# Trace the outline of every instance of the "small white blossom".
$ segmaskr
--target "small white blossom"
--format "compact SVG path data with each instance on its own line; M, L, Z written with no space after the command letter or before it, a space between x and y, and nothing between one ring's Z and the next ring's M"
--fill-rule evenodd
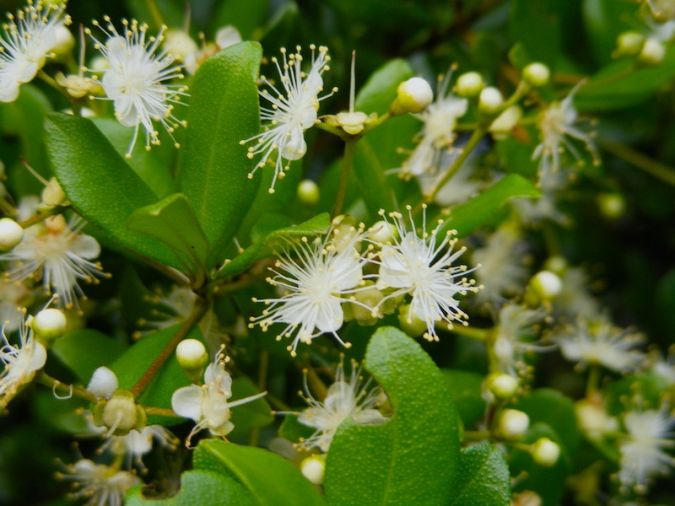
M646 488L655 477L667 475L675 464L675 459L666 452L675 448L675 443L672 430L675 425L675 418L665 409L659 410L633 411L624 415L623 422L627 432L627 438L621 443L619 448L621 456L618 477L622 485L628 487L637 487L637 491L646 491Z
M24 314L20 308L26 306L26 301L30 298L31 292L24 283L10 280L0 276L0 292L3 296L0 300L0 325L2 325L6 332L12 332L19 328L23 319Z
M98 277L104 276L99 263L93 261L100 255L100 246L93 237L80 233L85 221L75 217L68 225L62 215L57 215L26 229L22 242L10 252L0 255L0 260L14 262L8 273L12 280L23 280L32 276L41 277L44 288L58 295L59 302L69 307L77 304L77 297L85 297L79 284L81 280L90 283L96 282Z
M169 430L160 425L148 425L139 430L133 429L123 436L112 436L106 440L104 444L100 447L99 452L110 448L116 455L126 455L127 465L129 468L133 463L141 469L145 469L142 460L143 456L149 453L153 448L153 443L157 442L162 446L171 449L175 449L178 445L178 440Z
M303 398L309 406L298 415L298 421L304 425L315 429L314 435L300 442L304 449L319 448L322 452L327 452L334 436L342 422L349 418L355 423L364 425L382 423L387 420L377 408L383 396L383 391L378 387L369 389L370 379L364 384L360 375L361 371L353 362L349 379L346 378L342 361L336 370L335 381L328 389L326 396L323 401L318 401L310 392L305 374L304 393Z
M281 289L284 293L280 297L254 300L268 305L259 317L251 318L251 326L258 324L264 330L277 323L287 324L276 338L293 337L288 349L294 355L299 342L308 343L323 333L331 333L343 346L350 346L342 341L337 333L344 321L343 303L350 302L373 310L354 299L354 294L363 288L363 268L368 259L356 249L363 236L362 229L348 229L332 230L327 239L310 241L305 238L294 246L281 253L272 271L275 275L267 279L270 284Z
M37 74L44 64L46 59L52 56L52 52L59 43L59 31L66 24L71 23L69 17L64 15L64 5L57 5L40 1L34 3L29 1L28 6L18 11L16 15L8 14L8 22L3 25L4 32L0 39L0 102L13 102L18 97L20 85L31 81Z
M278 71L280 83L275 84L263 75L260 80L270 89L263 89L259 91L260 96L272 105L261 107L262 132L248 139L240 141L243 144L255 141L255 145L248 148L248 155L250 159L260 156L259 160L250 175L250 179L258 169L264 167L275 154L274 173L269 193L273 193L277 178L283 178L292 161L300 159L305 155L307 148L303 133L317 122L319 102L333 93L319 97L323 87L322 73L329 69L330 56L326 47L311 45L311 66L308 72L303 71L303 58L300 47L296 47L296 52L288 54L285 48L281 48L281 62L275 56L271 60Z
M172 134L177 126L186 126L173 115L174 104L181 104L180 97L186 95L186 86L169 83L183 77L180 67L176 65L173 57L164 49L160 49L166 27L162 28L157 36L147 36L147 24L140 24L135 20L122 20L123 31L120 35L108 16L104 17L105 27L96 21L92 23L100 29L107 38L106 42L101 42L95 37L90 29L86 30L105 59L107 66L103 73L101 83L108 98L113 101L116 118L123 126L134 127L134 133L127 152L127 157L131 156L141 127L145 132L145 141L146 149L159 143L159 132L155 129L154 121L160 123L174 141L175 145L179 147Z
M549 174L557 172L562 168L562 154L567 152L579 163L583 163L582 157L574 142L581 142L592 157L594 165L600 163L599 155L594 143L592 135L578 126L579 120L578 114L573 105L574 96L581 84L575 87L562 102L551 103L541 114L539 119L540 143L535 149L532 156L533 161L539 159L539 167L540 177L546 178Z
M19 338L17 344L11 344L3 326L1 333L0 361L4 367L0 374L0 409L4 409L23 386L31 382L36 374L46 363L47 353L43 345L35 339L33 331L24 318L19 327Z
M455 139L455 128L457 120L465 114L468 108L468 101L462 98L458 98L448 91L450 78L449 72L441 83L437 92L436 100L423 111L415 116L423 123L423 128L419 135L419 141L407 160L403 163L401 172L403 176L413 175L417 176L430 173L435 174L438 170L442 154L450 150Z
M392 244L383 245L380 253L377 289L393 288L395 290L382 299L380 306L388 299L406 294L411 295L410 314L425 322L427 327L424 337L429 340L439 340L434 326L444 320L450 329L455 321L466 325L468 315L459 308L459 302L456 297L478 289L464 276L475 269L467 270L466 265L453 265L454 261L464 253L465 248L454 251L455 240L451 230L439 237L442 221L429 233L426 227L426 205L421 234L416 231L412 216L412 210L408 206L409 228L400 212L389 214L398 233ZM386 217L385 213L381 211L381 216Z
M499 228L488 237L483 247L474 250L473 255L474 264L480 264L481 268L476 273L476 277L484 288L476 295L476 301L481 304L486 303L494 304L502 301L505 296L519 294L528 275L528 269L523 261L524 245L521 239L517 228L507 223Z
M562 286L562 292L554 299L554 310L557 315L569 318L576 318L580 316L588 318L597 318L601 312L599 302L589 293L588 286L588 277L582 268L568 268L561 274Z
M507 303L500 310L494 347L494 357L497 366L500 371L511 374L523 373L526 368L525 357L530 353L542 352L552 350L551 346L542 345L527 338L529 334L533 334L532 326L544 318L543 311L530 309L513 303Z
M578 363L584 366L593 365L600 365L615 372L626 373L635 370L644 364L646 355L635 348L643 343L645 337L640 334L632 331L619 328L603 318L596 320L580 318L575 326L567 325L561 329L554 339L560 347L562 354L567 360Z
M203 385L192 385L180 388L173 393L171 401L173 410L180 416L191 419L196 422L186 441L189 446L192 436L203 430L208 430L212 435L224 437L233 430L234 426L230 420L231 414L231 408L254 401L265 396L265 392L230 402L232 379L230 375L224 368L225 358L220 352L211 364L205 369Z
M88 459L81 459L65 467L65 473L60 473L58 477L72 482L76 491L71 494L72 498L86 500L86 506L123 506L126 493L134 486L142 482L133 472L123 471L115 467L96 463Z
M675 347L671 347L666 357L664 357L662 353L658 352L650 353L650 371L663 381L666 385L671 386L675 385Z
M473 178L475 167L473 160L475 153L472 152L456 173L438 190L434 198L434 203L444 207L462 203L478 193L481 183ZM445 150L440 154L439 165L439 169L437 174L426 172L419 175L418 180L423 194L429 194L437 185L441 178L443 178L461 152L458 148L453 150Z

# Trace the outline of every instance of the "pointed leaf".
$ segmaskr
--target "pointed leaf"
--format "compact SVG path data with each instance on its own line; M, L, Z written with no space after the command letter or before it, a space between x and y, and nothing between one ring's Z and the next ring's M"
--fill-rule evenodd
M449 504L453 506L506 506L510 504L510 479L509 470L501 450L487 442L484 442L462 450L455 490Z
M183 160L178 175L179 186L190 202L212 248L211 262L215 263L218 255L234 236L255 196L258 188L259 178L247 179L253 162L247 158L247 149L239 142L255 135L259 128L258 97L256 83L261 55L260 44L253 42L243 42L227 48L205 62L195 76L192 87Z

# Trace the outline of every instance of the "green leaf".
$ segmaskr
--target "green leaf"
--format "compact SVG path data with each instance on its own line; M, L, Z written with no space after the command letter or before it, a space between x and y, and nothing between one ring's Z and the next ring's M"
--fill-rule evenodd
M561 37L560 20L558 14L560 3L567 0L512 0L510 9L509 32L513 43L521 43L529 56L534 60L539 60L551 66L555 64L560 50Z
M484 442L462 450L456 481L456 487L453 491L453 496L448 504L454 506L506 506L510 504L510 479L509 470L504 458L503 452L488 442Z
M483 224L494 218L495 213L510 200L516 198L535 198L539 196L539 192L531 182L521 176L514 174L509 174L476 197L452 209L450 216L444 223L440 230L441 234L448 230L456 229L460 237L466 236Z
M291 506L296 505L301 506L321 505L326 504L318 492L290 462L275 454L264 449L239 445L214 439L207 439L200 442L194 454L193 461L196 469L218 472L236 479L254 498L256 504L267 506L278 505Z
M130 215L137 209L155 202L156 196L129 167L90 120L63 114L51 114L46 121L47 149L51 165L60 183L76 211L101 230L114 245L134 252L165 264L180 268L180 261L166 246L128 229L126 223Z
M208 242L191 206L184 194L173 194L152 205L134 211L127 222L130 229L156 239L172 249L175 254L181 258L183 265L188 266L188 270L197 278L200 271L204 276L209 249Z
M129 389L133 387L146 371L148 367L175 335L180 325L174 325L142 338L129 348L109 366L114 371L118 378L120 388ZM171 397L175 390L191 383L172 353L159 372L149 384L139 399L142 404L155 407L171 409ZM168 419L157 417L150 417L149 423L177 423L181 420L177 418ZM201 340L201 332L196 328L189 333L187 337Z
M126 506L207 506L221 504L230 504L240 506L254 506L256 503L253 498L240 483L226 475L206 470L190 470L181 474L181 488L175 496L165 499L145 499L142 494L142 487L138 486L129 491L125 502Z
M449 393L456 407L465 427L471 427L485 414L485 402L481 395L483 379L482 375L467 371L446 369L441 371L445 378Z
M297 443L300 439L305 439L313 435L314 429L299 422L298 415L290 414L284 416L284 419L279 429L279 435L284 438Z
M78 329L68 333L55 341L50 350L56 357L76 375L79 381L86 384L90 379L95 369L101 366L106 366L116 359L125 350L126 346L123 342L112 338L92 329Z
M654 95L657 91L670 85L675 77L675 48L669 47L663 62L659 65L637 69L632 60L622 60L608 64L579 89L574 101L575 106L581 111L590 111L594 112L621 109L640 104Z
M577 425L573 401L557 391L545 388L536 390L519 400L516 407L529 415L532 424L539 423L545 423L554 430L569 453L574 454L580 442L580 434Z
M214 31L221 27L228 25L233 25L238 29L243 39L250 39L255 29L262 25L266 20L269 9L269 0L248 0L246 3L239 0L226 0L221 2L219 7L215 13L213 25Z
M354 160L354 171L360 192L372 216L376 216L380 209L391 211L397 208L396 199L391 184L387 181L386 171L400 167L402 159L396 148L409 145L415 133L419 128L419 122L410 116L393 117L366 135L357 142ZM396 59L386 64L374 73L360 91L356 99L356 109L363 112L385 114L396 96L396 91L399 84L413 75L409 65L403 60Z
M142 142L136 142L131 158L126 161L133 170L154 193L159 198L166 196L176 190L169 166L160 160L157 155L157 148L148 151ZM133 128L125 127L113 118L93 118L92 120L96 126L104 135L120 156L124 157L128 151L133 134Z
M456 411L449 397L443 376L431 359L416 342L394 327L384 327L377 330L371 339L366 352L365 367L386 392L393 406L394 414L388 422L380 425L363 426L346 421L340 427L331 444L327 459L325 486L327 499L331 505L376 504L442 504L448 502L453 492L453 485L459 457L459 423Z
M230 433L228 437L234 440L240 439L249 434L254 429L264 427L271 424L274 420L272 413L271 408L265 398L260 398L255 401L247 403L232 409L232 416L231 420L234 425L234 430ZM251 380L245 377L238 377L233 380L232 385L232 399L240 399L257 394L261 391L253 384Z
M322 213L300 224L276 229L272 228L268 228L266 233L256 242L232 260L224 265L215 275L215 279L221 279L239 274L247 270L256 261L266 257L272 255L274 247L282 244L284 240L322 234L326 232L330 225L330 216L326 213Z
M247 149L239 142L255 135L259 128L258 96L256 83L261 55L260 44L252 42L243 42L227 48L205 62L195 76L192 87L183 160L178 175L179 186L190 202L212 247L212 253L209 267L218 260L217 256L233 237L256 194L260 178L248 179L252 162L247 157Z

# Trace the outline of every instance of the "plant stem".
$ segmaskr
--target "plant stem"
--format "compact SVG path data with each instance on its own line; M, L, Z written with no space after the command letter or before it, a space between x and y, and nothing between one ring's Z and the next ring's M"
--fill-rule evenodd
M616 142L601 138L598 141L601 147L615 156L622 159L640 169L663 181L675 186L675 169L668 166L641 153L626 145Z
M168 342L161 351L150 364L145 372L130 391L136 398L142 393L172 354L177 346L201 320L208 310L208 304L203 298L199 297L190 316L177 331L173 338Z
M340 214L342 211L344 204L349 177L353 164L356 143L358 139L345 139L345 145L344 154L341 163L341 169L338 189L336 197L336 201L332 215L334 217Z
M42 212L39 212L33 216L25 220L20 221L19 224L24 229L41 222L50 217L61 213L65 210L66 206L56 206Z
M484 128L480 127L474 131L466 144L462 149L460 154L454 161L448 170L439 180L428 194L424 196L424 201L428 203L432 202L439 191L455 174L461 167L471 153L476 147L483 136L485 132Z
M586 396L590 397L595 394L598 390L600 381L600 368L596 365L592 365L590 368L588 377L587 381L586 392Z
M56 389L62 388L67 390L74 395L91 402L97 402L99 399L92 393L82 386L66 384L54 378L43 372L37 378L38 382L51 388L55 393Z
M180 417L172 410L167 408L163 408L148 406L143 406L144 411L148 415L164 416L171 417Z
M481 341L486 341L492 329L482 329L474 327L459 325L455 325L450 332L473 339Z

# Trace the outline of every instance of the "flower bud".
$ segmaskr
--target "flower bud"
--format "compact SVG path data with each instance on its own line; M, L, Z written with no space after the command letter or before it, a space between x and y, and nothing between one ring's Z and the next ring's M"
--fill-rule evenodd
M56 81L60 86L64 88L69 95L74 98L81 98L92 95L98 95L102 94L103 90L101 83L97 80L75 74L73 74L66 76L62 73L56 75Z
M497 139L505 137L513 130L520 120L522 115L522 111L520 107L514 105L503 111L490 125L489 130L493 135Z
M631 31L627 31L622 33L617 37L616 48L614 52L614 57L625 56L634 56L640 53L644 42L644 36L637 32Z
M626 206L625 201L622 195L618 193L602 193L597 196L597 201L599 209L604 216L610 219L618 219L624 214Z
M395 103L395 108L399 114L406 113L416 113L425 109L433 100L433 92L431 87L425 79L418 77L413 77L399 84L397 91L397 95Z
M517 378L509 374L501 373L492 373L487 379L487 386L490 392L498 399L505 400L514 396L518 389L519 383Z
M654 38L647 38L638 57L641 62L650 65L657 65L661 63L665 56L665 46L658 40Z
M55 339L62 336L65 333L67 325L67 320L65 314L61 310L54 308L47 308L37 313L31 322L31 326L38 338L47 341Z
M415 337L420 335L427 331L427 327L426 322L417 317L412 310L410 305L403 305L399 307L399 322L401 329L409 335Z
M105 57L101 56L96 56L90 61L89 67L92 72L100 73L106 71L109 67L108 61Z
M66 200L66 196L62 188L56 179L53 176L42 190L41 197L42 204L47 207L55 207L63 204Z
M543 437L537 440L532 446L531 444L530 452L535 462L540 465L546 467L553 467L557 462L560 455L560 446L549 438Z
M334 120L335 124L347 133L351 135L358 135L364 130L370 118L367 114L359 111L352 112L341 112L334 116ZM403 112L409 112L408 110Z
M497 424L497 431L500 436L508 440L516 440L523 436L527 431L529 427L529 418L527 414L519 410L513 409L504 409L499 416Z
M562 281L557 275L550 271L542 270L535 275L530 282L532 287L541 298L545 300L549 300L554 298L559 295L562 289Z
M10 218L0 218L0 251L10 251L22 241L24 234L23 228L15 221Z
M98 424L106 427L111 430L114 435L126 435L130 430L141 428L145 425L146 417L144 410L136 404L133 394L127 391L117 390L108 401L105 401L101 408L97 409L100 404L95 409L94 417Z
M165 51L179 62L184 62L188 56L198 51L199 47L191 37L185 31L178 29L170 29L165 33L164 47Z
M325 455L312 455L307 457L301 462L300 467L302 473L312 484L319 485L323 484L325 471Z
M185 339L180 342L176 348L176 357L179 364L183 369L190 370L200 369L209 362L209 357L208 353L203 343L196 339Z
M88 391L97 397L107 399L111 398L114 393L119 387L117 378L114 372L105 366L96 368L87 386Z
M372 308L377 308L384 296L381 291L376 288L372 282L368 282L365 286L371 285L369 288L360 290L354 293L352 297L355 303L349 304L351 311L351 318L361 325L373 325L377 323L379 315L373 313Z
M550 79L550 69L544 64L537 61L526 66L523 71L523 79L532 86L537 87L541 87L547 85Z
M499 111L504 101L501 93L496 87L486 87L481 91L478 106L480 111L487 114L493 114Z
M546 270L554 273L559 276L563 274L567 270L568 264L564 257L558 256L552 256L546 261L544 266Z
M75 46L76 41L70 30L62 24L56 26L55 31L55 44L52 50L56 57L61 57L69 54Z
M525 490L514 495L513 499L510 506L542 506L543 502L541 497L533 491L529 490Z
M231 25L227 25L218 29L215 35L215 41L220 49L224 49L242 41L241 35L237 28Z
M458 77L455 87L455 92L460 96L468 98L477 96L485 86L482 76L477 72L466 72Z
M301 181L297 189L297 196L300 201L305 204L310 206L314 206L319 202L320 198L320 192L319 187L314 180L306 179Z
M386 221L380 220L370 227L368 231L368 238L373 241L382 244L389 242L393 239L396 233L395 227Z
M613 431L618 428L618 424L617 420L606 413L601 401L585 399L578 401L575 405L575 412L578 425L582 432L591 438L597 438L602 437L605 433Z

